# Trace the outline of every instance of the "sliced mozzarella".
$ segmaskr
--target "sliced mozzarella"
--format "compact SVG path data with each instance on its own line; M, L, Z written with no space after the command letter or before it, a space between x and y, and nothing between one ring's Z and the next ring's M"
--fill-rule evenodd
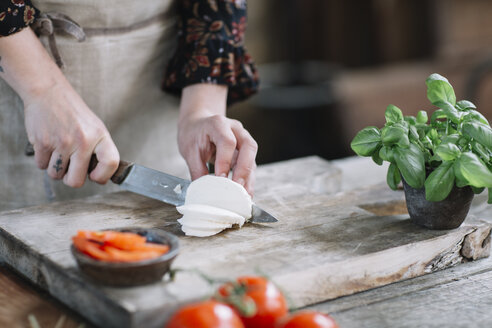
M181 219L177 219L179 223L184 226L184 225L195 228L200 229L208 230L213 229L211 230L218 229L224 229L232 227L233 223L220 223L204 219L196 218L191 218L186 215L184 215Z
M249 219L252 215L252 199L243 186L225 177L220 177L211 175L207 175L195 180L188 187L186 194L185 205L198 204L207 205L231 211L240 215L246 219Z
M185 218L189 221L207 221L212 223L221 224L230 224L228 225L237 224L241 226L246 222L244 217L234 212L224 209L212 206L199 204L190 204L186 205L177 207L178 212L184 215L183 219Z
M220 232L225 229L211 229L207 230L199 229L185 225L181 226L182 230L186 235L200 237L206 237L214 235Z

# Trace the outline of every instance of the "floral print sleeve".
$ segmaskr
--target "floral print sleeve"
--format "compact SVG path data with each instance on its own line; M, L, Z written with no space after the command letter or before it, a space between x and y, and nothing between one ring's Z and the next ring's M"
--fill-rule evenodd
M9 35L19 31L33 23L34 19L38 16L39 12L31 3L30 0L0 0L0 37Z
M257 91L258 85L258 76L251 57L246 52L243 45L246 22L246 0L179 0L179 25L178 46L176 52L168 64L163 85L164 90L179 95L182 89L188 85L199 83L214 83L228 86L228 104L244 99Z

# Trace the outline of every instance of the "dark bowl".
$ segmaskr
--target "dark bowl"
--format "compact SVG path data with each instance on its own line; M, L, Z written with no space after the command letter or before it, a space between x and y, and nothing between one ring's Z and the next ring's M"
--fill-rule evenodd
M81 271L93 280L102 284L114 286L135 286L149 284L161 280L164 274L169 271L171 263L178 254L179 250L179 241L177 237L172 234L162 230L154 228L149 229L143 228L123 228L119 229L110 229L116 231L136 233L147 238L148 242L164 244L169 245L170 249L167 253L155 258L136 262L108 262L97 260L79 251L72 244L71 251Z

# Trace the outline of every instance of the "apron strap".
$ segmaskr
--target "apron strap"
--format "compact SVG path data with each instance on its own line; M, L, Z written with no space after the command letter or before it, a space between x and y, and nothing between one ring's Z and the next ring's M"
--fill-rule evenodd
M52 54L57 65L62 69L64 65L56 44L55 32L64 32L72 36L80 42L84 41L86 37L83 28L68 16L57 12L47 12L40 15L32 25L33 30L39 35L43 35L48 37L49 47Z

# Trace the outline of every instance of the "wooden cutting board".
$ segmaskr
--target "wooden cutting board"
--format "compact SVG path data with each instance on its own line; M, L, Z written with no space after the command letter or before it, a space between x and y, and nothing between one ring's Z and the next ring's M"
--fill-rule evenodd
M195 269L218 278L233 278L241 275L263 273L269 276L289 295L294 307L301 307L425 274L490 255L490 225L470 217L460 228L449 231L430 231L413 225L406 214L403 191L394 192L382 183L376 185L361 182L370 180L367 161L358 159L336 166L316 156L258 167L256 203L277 217L280 222L273 224L247 224L241 229L233 229L209 238L185 237L175 219L180 217L174 207L127 192L112 193L68 202L56 203L0 213L0 257L17 271L96 324L106 327L161 327L170 314L181 304L210 295L212 288L193 272L179 272L173 282L166 279L153 285L130 288L113 288L97 285L81 275L69 250L71 237L80 229L103 229L133 226L161 228L180 236L181 251L174 264L174 268Z

